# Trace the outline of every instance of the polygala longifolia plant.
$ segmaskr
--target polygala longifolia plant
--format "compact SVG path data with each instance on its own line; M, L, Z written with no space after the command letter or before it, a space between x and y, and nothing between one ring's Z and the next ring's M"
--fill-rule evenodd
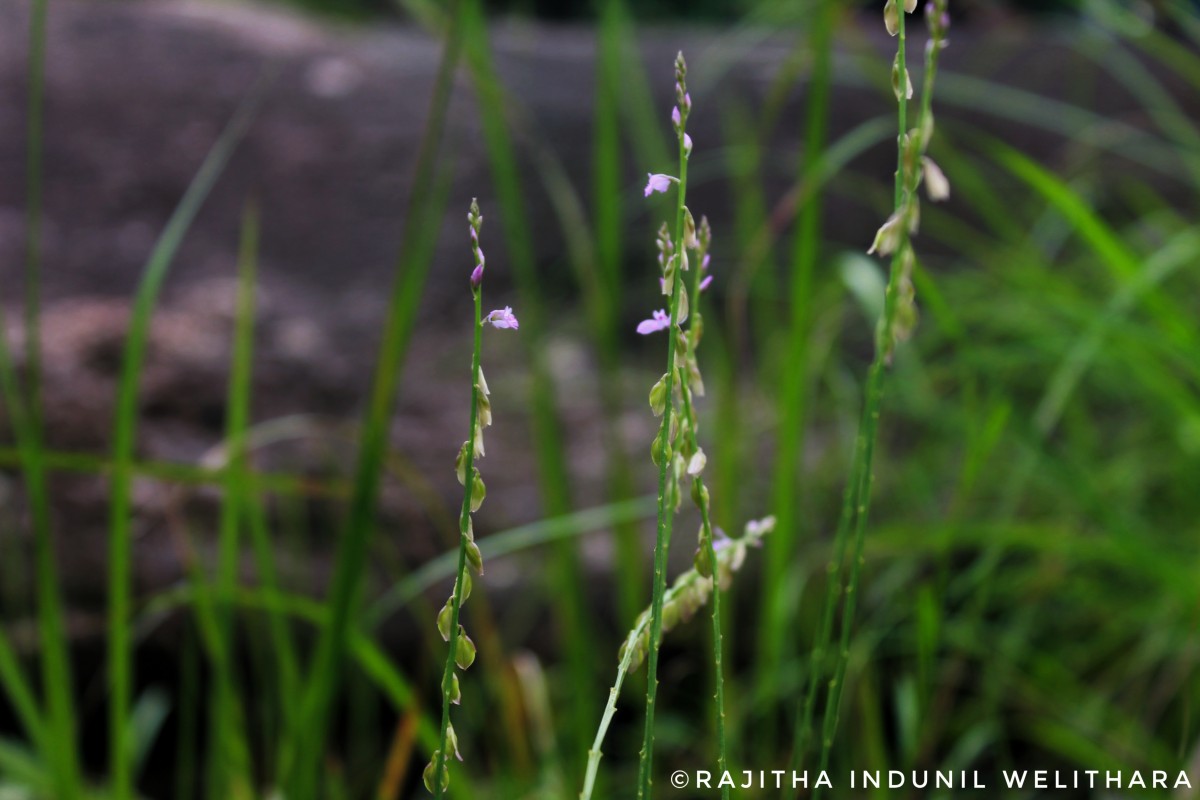
M483 429L492 423L490 392L481 367L482 332L487 324L499 329L519 329L519 323L510 306L482 315L482 289L486 261L478 236L484 221L477 203L473 198L468 215L472 251L476 265L470 275L469 283L474 303L473 350L471 367L472 381L469 434L459 451L455 465L458 481L465 487L459 522L460 532L456 578L452 593L437 616L437 628L449 647L441 685L443 704L438 747L423 773L424 786L437 798L441 798L449 786L448 752L462 760L455 731L450 719L450 706L461 702L461 690L457 670L467 670L475 660L476 648L460 622L461 608L470 595L472 586L471 571L483 574L482 553L474 540L472 514L480 509L486 495L486 488L474 459L485 456Z

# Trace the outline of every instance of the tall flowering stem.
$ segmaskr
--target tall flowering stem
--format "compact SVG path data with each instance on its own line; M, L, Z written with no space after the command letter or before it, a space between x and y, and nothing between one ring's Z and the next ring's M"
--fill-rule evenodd
M492 423L488 387L481 368L482 333L485 324L490 323L497 328L517 329L519 325L510 308L490 312L485 318L482 312L482 287L485 259L478 239L483 219L476 203L473 199L468 217L473 253L476 265L469 279L474 303L472 382L469 437L460 450L455 464L458 480L465 486L459 521L460 532L456 578L452 593L437 617L437 628L449 646L441 687L443 704L438 747L423 774L425 786L439 800L447 790L449 782L448 756L451 752L460 760L457 737L450 721L450 705L460 703L461 691L456 669L467 670L475 659L475 646L460 623L460 611L471 592L472 582L468 566L478 574L483 572L481 553L474 539L471 514L479 509L486 494L486 489L474 460L484 455L482 429Z
M672 445L673 396L675 391L676 361L680 338L677 334L681 319L681 299L684 295L682 273L687 267L685 230L687 167L691 143L685 131L691 104L686 87L686 63L681 51L675 60L676 104L672 117L678 141L679 175L675 183L677 191L675 237L676 248L663 252L664 279L663 288L670 295L667 370L660 384L666 401L659 432L654 442L652 454L658 468L658 503L649 640L648 672L644 737L640 755L638 799L650 798L651 792L654 734L654 716L658 685L657 676L658 657L663 627L663 605L666 588L666 565L677 489L673 466L675 461ZM657 176L652 176L646 191L666 191L670 182L655 181Z
M855 615L873 478L873 461L886 377L896 345L910 337L917 318L912 277L916 262L911 240L919 228L920 202L917 191L923 180L931 200L947 199L950 187L938 166L925 154L933 133L932 93L939 52L945 47L949 21L946 0L931 0L925 7L931 36L926 50L925 72L918 125L909 130L907 112L913 89L907 68L905 17L915 9L917 0L887 0L884 11L885 26L899 40L892 81L898 105L898 164L894 192L894 212L881 227L869 252L892 257L883 313L876 331L875 358L870 368L850 479L846 488L829 571L830 580L819 638L813 649L808 689L801 713L794 760L801 765L811 728L816 693L826 650L831 643L835 608L841 595L845 594L833 676L828 683L822 735L820 769L827 769L837 724L849 657L850 636ZM845 557L850 531L854 539L848 565ZM820 797L822 786L816 787L813 797Z
M701 515L701 525L698 546L694 561L696 570L702 575L712 578L717 561L711 517L711 497L702 475L707 459L698 441L698 423L693 400L694 394L704 394L696 353L704 329L700 310L700 295L712 276L706 276L711 240L711 232L707 218L703 218L693 239L696 249L696 262L699 266L693 273L690 300L691 316L687 333L684 364L678 371L682 398L683 432L682 455L685 461L687 474L693 478L691 496ZM720 603L720 585L712 593L713 654L719 773L724 774L728 768L722 655L723 649ZM722 800L729 800L729 785L722 785Z

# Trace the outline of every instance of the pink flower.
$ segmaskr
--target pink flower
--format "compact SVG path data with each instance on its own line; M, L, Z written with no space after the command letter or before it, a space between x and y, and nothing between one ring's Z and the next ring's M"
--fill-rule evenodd
M707 290L711 284L714 276L710 275L703 279L699 285L699 291L703 292Z
M680 110L678 106L675 106L673 109L671 118L674 126L676 129L680 128L682 123Z
M484 270L483 264L481 263L475 267L471 275L470 280L472 287L478 287L482 282Z
M661 309L653 312L651 319L642 321L637 327L637 333L644 335L667 329L670 325L670 318L666 311Z
M671 176L663 174L652 174L648 173L648 182L644 191L644 196L648 197L653 193L658 192L665 193L673 182L678 180Z
M519 323L510 306L503 309L493 310L484 318L483 322L492 324L495 328L502 329L519 329Z

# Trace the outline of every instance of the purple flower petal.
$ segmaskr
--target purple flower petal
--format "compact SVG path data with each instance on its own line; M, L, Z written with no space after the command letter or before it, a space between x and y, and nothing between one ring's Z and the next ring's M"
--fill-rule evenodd
M471 275L470 280L472 286L477 287L481 284L484 271L484 265L481 263L476 266Z
M657 310L652 313L651 319L645 320L636 327L639 334L645 335L670 328L670 318L665 310Z
M644 191L644 196L649 197L652 193L657 192L665 193L674 179L670 176L663 174L652 174L648 173L648 182Z
M484 318L484 322L492 324L495 328L502 329L519 329L519 323L512 311L511 307L507 307L492 311Z
M673 123L676 128L680 127L681 123L681 113L679 107L675 106L673 109L671 117Z
M702 292L706 291L712 283L714 276L710 275L703 279L699 285L699 291Z

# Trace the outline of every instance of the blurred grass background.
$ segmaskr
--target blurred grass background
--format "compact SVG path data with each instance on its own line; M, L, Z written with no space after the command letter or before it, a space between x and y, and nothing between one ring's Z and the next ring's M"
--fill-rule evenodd
M520 417L523 434L483 460L483 475L515 472L537 501L529 522L479 539L500 579L478 581L467 613L481 653L454 721L467 761L451 778L454 797L574 797L623 636L649 599L649 440L628 435L630 409L643 413L658 353L629 334L654 300L652 232L663 209L636 193L642 173L667 169L669 65L643 62L638 25L682 19L747 48L783 27L793 51L772 73L763 103L693 88L694 102L723 140L696 140L694 210L714 219L716 285L706 319L704 434L717 522L730 533L767 512L781 525L729 593L726 645L732 760L738 769L780 769L788 763L865 376L885 275L844 232L875 229L891 208L892 102L878 16L826 0L793 8L761 3L496 5L408 2L405 12L442 46L402 208L390 208L401 244L361 422L339 436L344 457L316 474L260 466L255 451L281 439L320 437L304 419L254 418L255 294L261 205L243 196L228 392L216 455L199 464L148 461L139 456L140 385L155 312L179 247L272 89L257 85L216 142L148 256L125 338L108 452L55 450L40 415L41 342L56 335L40 325L44 0L30 5L25 293L6 288L2 304L25 332L0 349L6 427L5 574L0 650L0 786L12 797L412 797L431 746L441 643L432 625L453 557L414 560L406 540L431 536L453 549L453 498L405 464L417 455L390 446L394 400L423 352L412 347L436 268L442 220L462 217L450 200L458 154L445 135L451 99L467 90L485 160L484 241L506 254L507 290L523 324L517 341L495 345L510 375L488 369L498 419ZM1003 66L984 76L943 71L934 103L939 129L931 151L954 187L949 205L925 205L916 282L922 324L893 362L876 463L875 497L834 769L1188 769L1198 784L1200 458L1200 231L1196 226L1200 180L1200 20L1187 2L1034 4L1059 18L1006 17L1015 26L1057 24L1089 70L1068 78L1067 96L1014 85ZM565 164L522 113L522 97L505 85L487 25L487 10L582 19L596 37L588 164ZM73 550L53 478L65 473L103 477L108 493L104 662L79 647L70 621L83 610L64 600L58 572ZM666 638L659 715L659 774L715 764L709 699L707 626L699 619ZM186 575L165 591L138 592L129 558L146 517L135 496L141 481L163 487ZM635 675L618 705L597 797L628 797L638 745L640 689ZM426 510L421 530L390 531L378 508L388 488L415 496ZM997 8L975 4L958 21L965 41L986 43ZM578 428L586 422L601 469L577 469ZM468 316L466 236L443 270L461 269L463 330ZM581 412L567 402L579 370L598 395ZM188 494L216 490L217 517L189 513ZM321 5L371 26L380 6ZM834 111L846 95L868 105L847 128ZM673 550L690 557L693 519L682 517ZM782 130L783 106L800 96L802 126ZM1117 89L1137 102L1117 117L1107 111ZM555 348L567 337L585 357L566 364ZM550 199L548 216L530 201L535 184ZM723 69L690 52L694 73ZM287 569L287 563L325 559L322 570ZM447 478L458 438L442 442Z

